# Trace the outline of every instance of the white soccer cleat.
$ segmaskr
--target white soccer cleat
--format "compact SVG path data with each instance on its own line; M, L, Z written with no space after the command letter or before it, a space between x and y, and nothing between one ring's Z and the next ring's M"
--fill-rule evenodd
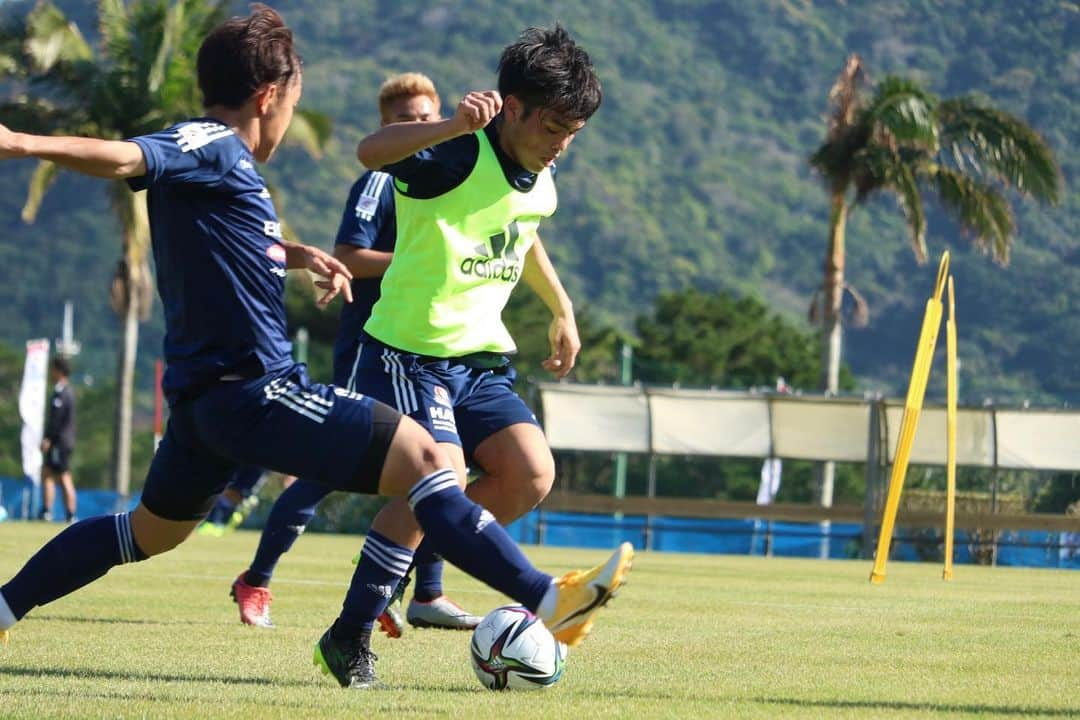
M481 622L482 618L469 613L444 595L440 596L428 602L421 602L413 598L408 606L406 616L409 623L415 627L424 628L436 628L462 630L472 630Z

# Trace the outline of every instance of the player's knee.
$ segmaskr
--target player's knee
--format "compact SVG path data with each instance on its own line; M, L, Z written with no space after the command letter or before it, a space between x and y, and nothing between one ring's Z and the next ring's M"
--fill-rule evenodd
M452 467L450 460L427 431L408 417L403 417L396 431L384 464L379 487L380 494L393 496L404 495L421 479L437 471ZM464 483L463 479L459 477L459 482Z
M508 490L518 499L520 513L528 512L546 498L554 484L555 472L554 462L550 452L533 453L522 462L514 467L507 479Z
M175 548L190 536L199 521L173 521L164 519L153 514L142 505L131 513L131 533L135 544L140 552L149 557L162 554Z

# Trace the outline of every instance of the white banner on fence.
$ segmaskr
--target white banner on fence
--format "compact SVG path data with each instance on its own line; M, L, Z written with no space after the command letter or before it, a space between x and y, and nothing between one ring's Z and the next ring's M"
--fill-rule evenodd
M999 466L1014 468L1036 468L1070 470L1080 469L1080 416L1076 413L1024 410L1016 411L996 410L996 422L999 441L997 454Z
M557 449L644 453L649 451L648 424L648 411L646 398L639 388L615 386L589 386L551 383L541 385L544 427L550 446Z
M773 455L784 457L820 461L829 460L859 462L865 461L868 451L868 434L870 407L867 403L838 399L793 398L785 396L773 398L771 411L774 443Z
M653 450L657 453L741 457L764 457L770 454L768 405L765 397L748 397L744 394L715 391L649 390L649 401Z
M24 474L35 484L39 483L42 464L42 456L40 448L44 430L48 357L50 343L46 338L26 341L26 357L22 382L19 397L19 412L22 423L21 436L22 465Z

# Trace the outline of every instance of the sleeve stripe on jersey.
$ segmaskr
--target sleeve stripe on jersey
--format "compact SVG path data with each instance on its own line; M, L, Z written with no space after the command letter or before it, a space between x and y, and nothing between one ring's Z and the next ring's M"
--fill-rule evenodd
M358 217L366 221L371 221L378 206L378 200L390 175L382 172L372 172L369 176L363 190L359 196L355 210Z
M201 148L217 140L234 135L233 129L215 122L201 122L182 125L177 128L175 138L182 152L187 153Z

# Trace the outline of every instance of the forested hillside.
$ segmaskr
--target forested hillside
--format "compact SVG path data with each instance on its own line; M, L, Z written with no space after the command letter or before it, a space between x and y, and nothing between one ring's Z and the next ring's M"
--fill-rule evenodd
M1018 236L1010 267L1000 268L969 248L953 223L931 207L927 240L933 257L951 248L957 287L962 360L961 399L1060 403L1080 401L1080 376L1074 366L1080 335L1076 296L1080 281L1080 214L1075 187L1080 165L1076 88L1080 86L1080 5L1067 1L913 0L909 2L622 0L530 2L484 0L409 3L368 0L291 0L274 3L298 32L306 63L304 105L335 118L335 149L320 162L284 151L266 173L283 192L280 211L307 241L330 245L350 181L359 171L352 152L356 141L377 124L373 94L386 74L419 69L437 81L449 113L464 90L492 88L499 51L526 25L563 22L591 53L605 87L605 103L559 166L560 211L542 234L575 299L596 319L629 330L659 292L688 286L757 296L800 324L820 276L827 232L825 192L805 161L823 138L826 94L849 52L858 52L876 77L891 73L915 77L941 96L977 93L1025 119L1044 135L1063 165L1066 188L1061 206L1046 208L1016 201ZM84 369L111 374L116 325L108 308L106 289L119 246L102 187L67 175L54 187L35 226L23 227L18 217L32 163L0 165L0 341L18 343L32 335L56 336L64 297L76 299ZM914 263L898 208L886 198L855 210L848 227L848 280L870 301L870 326L848 332L846 355L858 389L896 392L904 386L922 310L936 268ZM92 35L95 2L59 0L55 3ZM161 311L142 335L143 362L158 353ZM30 3L6 2L0 14L24 13Z

